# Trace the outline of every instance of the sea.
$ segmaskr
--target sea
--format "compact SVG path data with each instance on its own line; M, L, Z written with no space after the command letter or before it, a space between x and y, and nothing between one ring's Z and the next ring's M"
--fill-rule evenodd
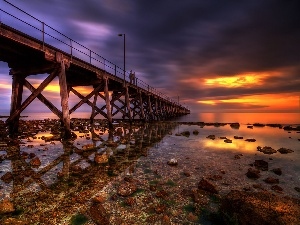
M209 113L205 112L203 113L193 113L173 119L174 121L183 122L196 122L217 123L215 122L224 123L233 123L235 122L243 124L250 124L257 123L268 124L272 124L293 125L300 124L300 113L231 113L213 112ZM42 112L43 113L22 113L21 116L26 116L21 119L28 120L42 120L47 118L52 119L59 119L56 115L50 112L46 113ZM71 114L71 118L90 118L90 112L76 112ZM100 115L95 118L104 119ZM6 120L3 117L2 120Z
M120 224L120 221L129 224L155 224L159 224L161 214L154 214L149 204L163 206L165 215L175 224L190 224L192 219L193 224L213 225L213 223L199 211L194 202L189 198L184 198L182 194L188 190L197 190L199 181L205 179L212 183L219 190L219 195L212 198L203 194L202 199L208 199L209 204L204 204L202 210L209 213L214 213L218 204L217 196L224 196L232 190L267 191L282 196L287 196L300 199L300 132L297 128L300 124L300 113L193 113L172 120L180 123L140 123L131 128L118 121L114 122L114 133L100 127L102 122L97 122L95 132L100 137L91 139L93 135L87 128L87 124L79 119L74 120L85 128L84 132L74 131L78 137L68 144L58 139L47 142L45 138L51 136L47 121L33 125L43 130L31 137L20 137L20 144L18 151L2 146L0 150L0 202L10 200L17 210L0 217L0 224L13 221L12 217L35 224L77 224L78 220L88 221L80 224L94 224L89 207L96 196L100 196L101 203L110 219L110 224ZM132 205L123 197L118 195L118 189L126 176L132 176L138 183L137 191L131 197ZM262 160L268 163L268 170L260 172L261 177L257 179L250 179L245 175L257 160ZM53 113L22 113L22 120L58 119ZM165 199L160 199L148 188L153 185L167 193ZM80 112L72 114L71 118L90 118L90 113ZM274 154L264 154L257 149L266 146L275 150ZM268 177L278 179L279 188L265 182ZM176 160L179 164L174 168L166 164L171 160ZM290 153L282 154L276 150L282 148L291 149ZM272 171L279 168L283 173L279 176ZM99 164L99 159L109 159L108 163ZM229 123L239 123L240 127L232 127ZM286 125L296 129L283 129ZM259 126L250 126L256 123L262 124ZM33 160L40 161L34 166ZM281 124L275 127L269 124Z

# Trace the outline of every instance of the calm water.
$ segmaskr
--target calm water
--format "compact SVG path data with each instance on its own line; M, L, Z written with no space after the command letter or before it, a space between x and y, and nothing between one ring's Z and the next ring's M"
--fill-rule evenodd
M140 125L132 127L116 125L114 132L109 132L97 124L95 132L101 137L96 140L91 140L92 132L81 133L76 129L77 139L70 143L63 143L57 140L50 142L43 141L42 136L50 136L49 127L43 122L34 128L43 128L44 132L39 132L34 136L22 137L20 146L16 149L0 148L0 200L8 197L17 207L20 213L17 217L23 220L29 219L40 224L69 224L71 217L79 213L89 216L89 207L92 196L100 194L105 198L103 205L112 219L112 224L118 224L116 218L123 218L129 225L131 220L143 221L150 215L144 202L153 195L149 188L149 182L159 182L169 193L168 201L172 202L166 209L173 222L181 224L186 222L186 213L181 211L185 206L194 204L187 199L177 200L183 189L197 189L197 184L202 177L206 178L216 175L222 175L222 179L214 182L222 195L233 189L251 188L253 184L260 184L265 189L271 191L270 186L262 180L268 177L275 177L280 179L279 185L283 188L283 195L299 198L299 193L293 188L300 187L300 133L296 131L289 132L282 129L269 127L259 127L247 128L247 123L266 123L299 124L299 114L295 113L284 114L270 113L257 114L251 113L204 113L187 115L178 120L189 122L201 121L206 122L240 122L240 129L234 129L227 125L219 127L163 123ZM118 197L115 201L109 198L114 195L119 184L128 172L140 181L138 189L144 192L135 195L136 205L131 207L122 207L125 199ZM262 177L257 180L252 180L244 176L251 164L257 159L269 162L269 171L262 171ZM293 149L294 153L286 154L275 153L270 156L257 151L257 146L269 146L277 150L282 147ZM95 164L95 158L99 153L113 159L114 164ZM55 118L51 112L46 114L28 114L25 120ZM32 158L28 157L31 152L42 162L39 166L31 166ZM170 167L165 163L172 158L176 158L180 164L176 167ZM281 168L283 173L280 177L270 171L275 168ZM188 130L192 135L188 137L174 135ZM95 149L83 152L84 146L93 145ZM219 137L225 137L232 139L232 143L226 143ZM89 117L88 113L78 113L75 117ZM207 135L216 135L216 140L207 139ZM256 142L246 142L245 138L255 138ZM184 171L188 171L191 175L187 177L182 175ZM8 218L10 214L0 219L0 224ZM245 139L234 139L234 136L241 136ZM128 170L132 167L136 168L133 173ZM199 131L198 135L192 134L195 130ZM208 220L200 224L210 224ZM2 179L10 173L11 177ZM236 159L237 154L240 158Z
M242 124L264 123L265 124L269 123L278 124L300 124L300 113L191 113L191 114L175 119L176 121L185 122L200 122L198 121L207 122L212 122L227 123L238 122ZM22 116L29 116L26 118L22 118L28 120L37 119L39 120L47 118L54 119L58 119L54 114L50 112L51 113L23 113ZM90 118L90 113L86 112L76 112L71 115L71 118ZM95 117L101 119L104 118L98 115L99 116Z

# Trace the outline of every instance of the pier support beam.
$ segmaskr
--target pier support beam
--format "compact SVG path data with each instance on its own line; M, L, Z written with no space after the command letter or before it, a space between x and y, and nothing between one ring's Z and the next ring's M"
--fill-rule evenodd
M125 101L127 109L127 114L130 122L132 122L132 117L130 103L128 90L128 86L126 84L125 89Z
M20 108L22 100L23 86L25 79L25 77L20 75L13 75L12 80L12 90L11 103L10 116L12 116L16 111L16 110ZM15 137L18 132L20 114L18 114L9 124L9 134L11 137Z
M70 121L69 107L68 100L69 96L68 95L68 90L66 78L65 68L65 64L63 59L61 55L60 58L60 64L61 66L58 75L59 79L60 93L61 98L62 114L62 118L61 118L64 128L65 131L64 138L69 139L67 138L71 138Z
M109 129L113 128L112 121L112 113L110 101L109 95L108 84L108 79L106 76L104 79L105 82L104 91L106 106L106 112L108 121Z
M140 113L140 117L141 119L145 119L144 109L143 105L142 94L140 90L138 93L139 99L139 103Z

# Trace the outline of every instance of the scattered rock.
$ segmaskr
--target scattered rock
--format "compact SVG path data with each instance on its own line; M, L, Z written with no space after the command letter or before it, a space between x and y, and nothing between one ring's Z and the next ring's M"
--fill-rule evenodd
M108 161L108 156L105 154L95 154L94 160L97 164L101 164L109 162Z
M281 187L277 185L273 185L271 188L271 190L275 191L279 193L281 193L283 191L283 187L282 189Z
M281 148L276 151L280 152L282 154L286 154L294 152L293 150L285 148Z
M250 138L249 139L245 139L245 141L250 142L255 142L256 140L257 139Z
M30 224L26 221L19 219L11 217L11 218L4 219L3 224L4 225L28 225Z
M185 131L181 133L182 136L189 137L190 136L190 132L189 131Z
M300 192L300 187L295 187L294 189L298 192Z
M191 175L192 174L188 171L183 171L183 173L186 177L190 177Z
M102 204L98 203L92 203L92 204L90 208L90 215L93 221L98 225L108 225L110 224L109 220L109 216L106 211Z
M168 165L173 166L177 166L178 164L178 163L177 159L174 158L170 159L167 163Z
M137 185L133 182L134 183L127 182L123 182L125 183L121 183L119 187L117 192L118 194L119 195L125 197L132 195L137 189Z
M199 133L199 131L198 130L194 130L193 133L194 135L198 135Z
M227 143L232 143L232 140L229 139L225 139L224 142Z
M282 171L281 168L275 168L271 170L273 172L277 175L282 175Z
M3 214L10 213L15 211L13 203L8 199L7 198L3 199L0 203L0 215Z
M234 129L239 129L240 125L239 123L232 123L231 122L230 127Z
M234 139L243 139L243 137L239 136L234 136Z
M215 140L216 136L215 138L215 135L208 135L206 138L213 140Z
M268 171L268 162L267 162L263 160L255 160L254 164L255 168L263 171Z
M11 172L8 172L4 174L1 178L2 181L6 183L10 183L13 179L13 176Z
M300 204L295 200L290 198L277 196L272 194L268 192L250 192L232 191L224 197L221 201L220 211L223 212L225 224L230 224L255 225L267 225L290 224L294 224L292 225L300 224Z
M218 191L215 186L206 180L202 178L198 185L198 189L206 191L210 193L217 194L218 194Z
M251 168L249 168L246 174L247 177L253 179L257 179L261 176L260 174L260 170L255 169Z
M82 148L83 152L84 151L94 150L95 148L94 144L86 144L88 145L83 145Z
M125 204L129 206L133 206L137 203L136 202L135 198L131 197L128 197L127 199L126 197Z
M155 195L156 197L164 199L169 196L168 192L167 192L164 190L160 190L158 191L157 191Z
M95 196L92 200L92 202L99 203L104 203L105 202L105 198L104 197L100 195L101 196Z
M222 139L226 139L228 138L224 136L222 136L218 138Z
M276 150L271 147L267 146L266 146L262 148L259 146L258 145L257 150L264 153L265 154L273 154L277 152Z
M187 219L192 222L194 222L198 221L198 217L191 212L187 215Z
M167 207L163 204L159 204L155 206L155 212L158 214L160 214L164 212L166 208Z
M268 178L264 179L265 182L269 184L278 184L279 183L279 179L271 177L266 177Z
M41 162L39 158L37 157L33 158L30 162L30 165L33 167L39 167L41 164Z
M161 220L161 224L164 225L171 225L171 221L169 217L167 216L169 215L163 215L162 219Z

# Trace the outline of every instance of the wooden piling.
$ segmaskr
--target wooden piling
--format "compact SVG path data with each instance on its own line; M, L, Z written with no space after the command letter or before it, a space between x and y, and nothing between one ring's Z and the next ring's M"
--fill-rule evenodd
M112 114L110 100L109 96L108 83L108 79L106 76L104 79L105 83L104 90L105 97L106 107L106 111L108 122L109 128L113 128L112 121Z

